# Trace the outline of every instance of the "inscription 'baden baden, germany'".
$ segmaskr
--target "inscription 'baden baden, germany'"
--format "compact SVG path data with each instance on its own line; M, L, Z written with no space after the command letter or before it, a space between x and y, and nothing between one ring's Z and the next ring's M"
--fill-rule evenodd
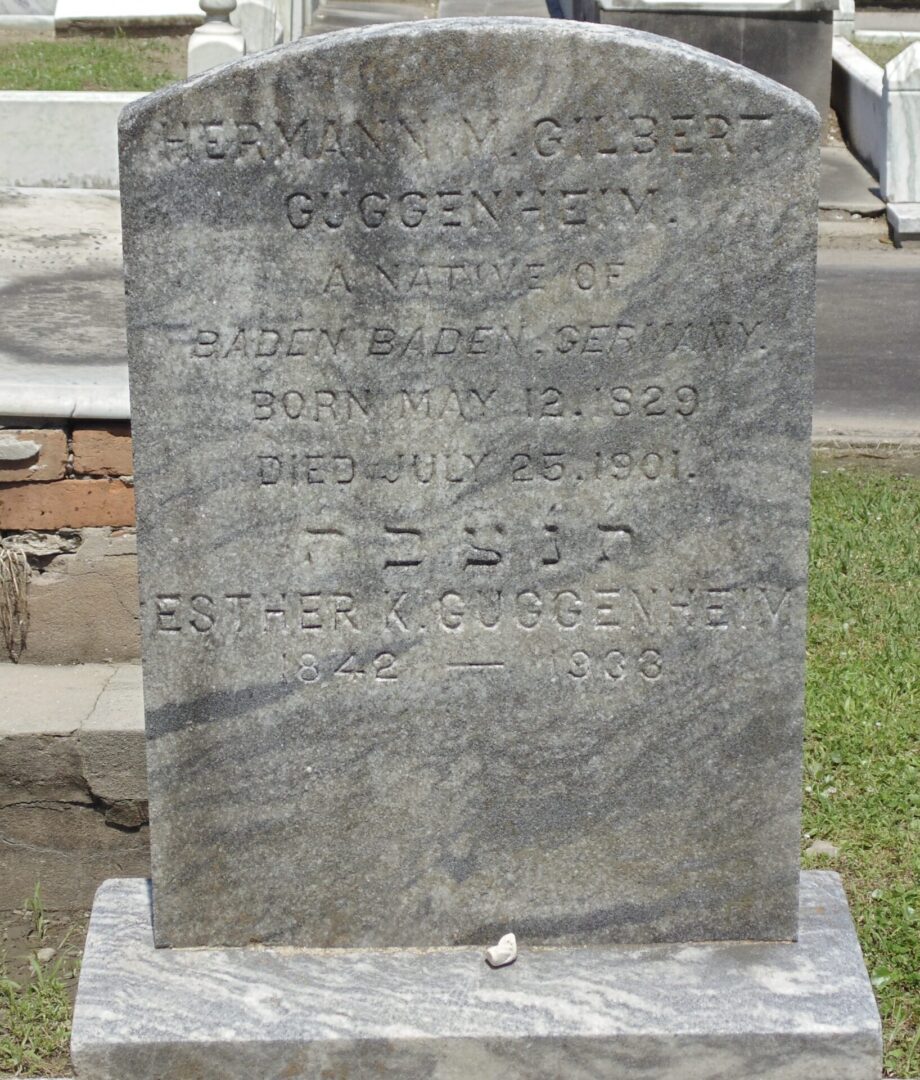
M276 55L270 77L246 62L129 112L122 165L143 612L157 942L162 944L445 945L487 937L513 913L526 913L530 943L790 938L796 927L797 809L807 465L808 241L799 208L811 205L807 169L789 176L790 145L812 145L811 122L779 87L685 50L668 66L669 46L574 25L546 38L540 24L515 20L512 50L504 26L446 25L420 50L405 27ZM780 177L790 196L782 212L774 201ZM233 915L213 897L233 893Z

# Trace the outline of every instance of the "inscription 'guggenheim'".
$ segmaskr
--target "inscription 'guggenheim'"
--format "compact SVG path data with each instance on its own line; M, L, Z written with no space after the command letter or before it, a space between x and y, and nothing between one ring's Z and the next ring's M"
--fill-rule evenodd
M469 189L409 190L393 192L374 190L354 192L342 188L322 191L298 190L286 195L284 202L287 220L295 230L305 230L310 227L337 230L350 222L371 231L386 225L409 231L431 229L495 229L505 225L613 228L624 217L631 221L637 217L663 219L655 209L661 202L659 188L601 187L575 186L564 188L516 187L509 189ZM677 220L671 208L666 219L672 225Z

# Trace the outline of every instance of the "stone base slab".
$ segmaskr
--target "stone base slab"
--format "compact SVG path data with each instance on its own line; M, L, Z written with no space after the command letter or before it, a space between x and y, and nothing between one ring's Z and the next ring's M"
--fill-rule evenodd
M347 1076L351 1080L641 1080L876 1080L882 1070L879 1017L839 878L831 872L804 872L801 879L800 936L798 943L710 943L634 947L528 948L525 940L515 965L491 971L479 949L371 950L224 949L176 950L153 948L149 883L142 879L114 879L103 884L95 900L76 1004L71 1052L78 1080L162 1080L193 1076L198 1080L273 1080Z

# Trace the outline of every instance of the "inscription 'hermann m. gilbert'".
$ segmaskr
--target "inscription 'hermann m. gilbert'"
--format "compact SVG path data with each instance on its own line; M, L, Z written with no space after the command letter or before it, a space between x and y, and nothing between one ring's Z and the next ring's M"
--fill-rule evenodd
M698 104L665 115L656 111L599 113L593 107L574 113L524 118L482 113L432 119L422 114L347 118L327 115L290 119L275 117L226 118L210 117L173 123L163 122L153 132L157 149L170 161L199 160L215 163L241 161L259 162L298 161L335 162L380 160L400 156L424 162L439 152L471 153L487 151L511 160L528 157L537 161L567 155L580 160L614 162L620 159L655 159L662 156L757 154L773 118L769 113L700 108Z

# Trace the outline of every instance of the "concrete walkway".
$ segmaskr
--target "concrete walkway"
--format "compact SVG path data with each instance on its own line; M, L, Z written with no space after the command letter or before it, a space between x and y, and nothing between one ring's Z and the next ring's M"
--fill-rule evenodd
M122 272L120 205L117 193L53 189L0 189L0 414L103 419L127 417L129 409Z
M845 146L821 146L821 160L819 206L821 210L839 210L865 216L882 216L885 212L885 203L878 195L878 183Z
M435 0L418 0L414 3L409 0L324 0L318 6L312 23L304 32L303 37L310 37L334 31L391 22L413 21L435 17L437 10Z
M120 209L115 193L21 190L0 192L0 416L71 416L89 418L125 418L129 415L125 353L124 307L121 280ZM814 426L815 435L878 439L920 438L920 251L879 246L879 251L820 250L818 284L818 355ZM864 214L873 206L866 175L849 170L849 186L865 203Z

